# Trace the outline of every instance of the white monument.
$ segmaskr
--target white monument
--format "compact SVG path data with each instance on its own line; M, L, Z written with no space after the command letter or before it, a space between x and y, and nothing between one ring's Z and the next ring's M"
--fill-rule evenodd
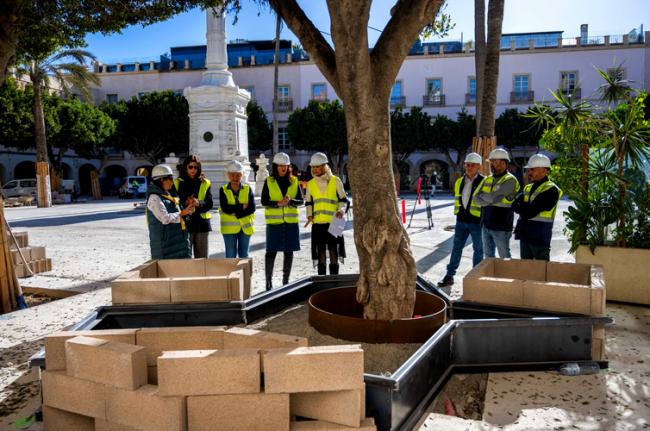
M251 171L248 159L247 123L246 108L251 94L235 85L227 65L227 51L225 25L225 15L214 9L206 9L207 23L207 42L206 69L203 73L201 85L197 87L188 87L184 89L184 95L189 104L190 131L189 148L190 153L198 155L202 163L202 171L213 184L213 189L226 181L225 176L225 164L234 159L241 161L247 170L244 176L246 180Z

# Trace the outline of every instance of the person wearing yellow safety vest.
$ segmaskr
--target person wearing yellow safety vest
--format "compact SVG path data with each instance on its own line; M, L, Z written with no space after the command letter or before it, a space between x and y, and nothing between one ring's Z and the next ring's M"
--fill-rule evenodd
M481 208L474 202L473 197L480 189L481 182L484 178L479 172L482 162L482 158L479 154L472 152L465 157L464 164L464 175L456 180L454 187L454 194L455 198L454 213L456 217L454 232L453 247L446 273L443 279L438 284L439 288L454 285L454 276L459 266L461 258L467 239L471 234L473 251L473 267L483 260L483 247L480 222Z
M219 190L220 210L220 220L221 232L224 238L226 258L248 257L250 238L254 231L254 222L255 204L253 192L249 185L242 182L244 167L239 161L233 160L226 165L226 175L229 182L223 185Z
M174 180L174 184L179 197L182 208L194 207L195 212L186 218L186 226L189 233L190 239L193 249L193 258L208 258L208 237L211 230L211 215L210 211L213 207L213 201L210 181L202 175L202 169L200 159L195 155L188 155L184 160L180 168L180 176Z
M266 283L266 290L271 290L274 263L278 252L284 252L282 284L288 284L290 276L293 258L293 251L300 251L300 244L298 220L299 213L298 208L304 202L297 178L293 174L289 156L285 153L276 153L273 159L271 173L266 179L261 196L261 204L265 207L266 235L265 269Z
M492 174L484 179L480 189L474 197L474 202L482 207L481 221L484 257L495 257L495 248L497 249L500 258L511 258L510 241L512 234L514 218L512 203L520 187L519 183L516 178L508 172L507 167L510 157L506 149L498 148L491 151L489 155L490 166Z
M190 244L184 221L184 217L192 213L194 208L190 207L180 210L178 198L169 193L173 190L173 171L168 165L157 165L152 170L152 177L153 181L149 183L147 191L147 199L146 218L149 234L151 254L151 259L172 259L191 258Z
M526 166L529 182L524 188L523 193L519 194L513 204L513 210L520 215L515 230L515 238L520 240L520 247L521 259L550 260L550 248L554 219L562 192L548 177L548 173L551 167L551 160L543 154L536 154L531 156Z
M343 218L344 212L348 204L348 200L341 180L332 173L328 165L327 155L319 152L314 154L311 158L310 164L313 177L308 183L305 200L306 204L307 225L313 222L311 251L314 264L317 268L319 275L326 275L327 252L329 251L330 258L329 273L334 275L339 273L339 259L342 263L346 256L343 236L336 237L329 233L329 227L334 217Z

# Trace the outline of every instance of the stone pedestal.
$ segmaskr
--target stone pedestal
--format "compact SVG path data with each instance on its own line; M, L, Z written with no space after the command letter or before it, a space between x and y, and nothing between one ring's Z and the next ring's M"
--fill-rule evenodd
M268 160L263 153L259 155L261 156L255 160L258 166L257 174L255 180L255 196L261 197L263 187L267 177L270 175L267 169Z

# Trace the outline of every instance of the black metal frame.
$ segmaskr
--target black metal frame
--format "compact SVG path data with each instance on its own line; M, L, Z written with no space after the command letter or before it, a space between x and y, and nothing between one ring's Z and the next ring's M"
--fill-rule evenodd
M438 288L418 276L417 288L438 295L446 302L450 311L450 320L444 325L390 376L365 374L367 415L374 417L379 430L410 430L452 373L458 370L466 372L482 372L492 370L552 368L564 362L591 361L591 337L593 326L613 323L609 317L591 317L455 301ZM75 330L173 326L227 325L248 323L280 311L288 306L307 300L312 294L325 289L354 285L359 277L355 273L335 276L316 276L304 278L277 289L257 295L243 302L203 304L180 304L100 307L71 329ZM31 365L44 367L44 351L32 356ZM600 362L600 366L607 367L607 362Z

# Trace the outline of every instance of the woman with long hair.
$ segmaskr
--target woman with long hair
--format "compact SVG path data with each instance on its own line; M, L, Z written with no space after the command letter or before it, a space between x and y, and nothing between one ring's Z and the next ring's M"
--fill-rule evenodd
M180 175L174 182L182 208L194 208L194 212L186 220L186 225L193 251L194 258L208 258L208 237L211 230L211 211L213 207L213 200L211 190L211 182L202 175L202 167L199 158L195 155L188 155L184 160L180 168Z
M243 165L237 160L232 160L226 166L226 176L229 181L219 189L221 231L224 238L226 258L243 258L248 257L249 251L250 238L254 232L254 224L255 202L253 192L250 186L242 180L244 169Z

